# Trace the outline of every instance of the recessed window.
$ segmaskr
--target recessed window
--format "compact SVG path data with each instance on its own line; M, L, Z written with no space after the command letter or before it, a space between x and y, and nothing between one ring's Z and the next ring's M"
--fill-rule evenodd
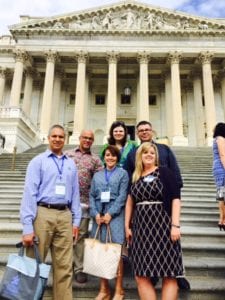
M149 105L154 106L158 105L157 104L157 99L156 95L149 95Z
M75 105L75 94L70 94L69 103L69 105Z
M105 95L101 94L97 94L96 96L95 94L95 105L105 105Z
M131 104L131 95L126 95L122 94L121 97L121 104Z
M23 103L24 95L24 93L21 93L20 96L20 101L19 101L21 105Z
M202 106L205 106L205 98L203 94L202 99Z

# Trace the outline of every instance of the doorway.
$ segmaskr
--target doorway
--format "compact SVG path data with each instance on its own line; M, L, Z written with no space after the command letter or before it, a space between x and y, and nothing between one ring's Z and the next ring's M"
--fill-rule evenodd
M127 127L128 136L128 140L135 140L135 126L131 125L127 125L126 127Z

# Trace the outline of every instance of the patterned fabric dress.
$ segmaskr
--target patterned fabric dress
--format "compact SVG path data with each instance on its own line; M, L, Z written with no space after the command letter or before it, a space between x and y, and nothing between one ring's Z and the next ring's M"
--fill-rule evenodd
M171 218L165 210L163 204L163 187L159 177L159 171L157 168L155 171L141 178L131 186L131 193L133 201L135 201L135 206L133 218L132 231L133 232L131 248L131 258L134 274L138 276L151 277L175 277L184 275L181 247L180 242L172 242L170 238Z
M217 188L223 187L225 184L225 170L222 164L219 154L218 146L215 138L213 142L213 174Z

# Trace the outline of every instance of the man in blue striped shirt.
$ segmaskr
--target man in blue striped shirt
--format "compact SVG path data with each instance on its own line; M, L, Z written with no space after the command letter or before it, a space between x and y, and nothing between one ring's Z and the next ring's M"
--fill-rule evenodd
M39 242L38 246L42 261L44 261L50 248L51 253L53 272L53 299L72 300L72 283L73 237L77 239L79 231L79 226L81 218L81 210L79 194L78 173L73 160L64 155L62 151L65 141L65 132L63 127L59 125L55 125L50 128L48 136L49 145L49 149L33 158L28 165L25 182L24 192L21 205L20 214L23 227L23 244L26 246L32 246L34 236L38 238Z

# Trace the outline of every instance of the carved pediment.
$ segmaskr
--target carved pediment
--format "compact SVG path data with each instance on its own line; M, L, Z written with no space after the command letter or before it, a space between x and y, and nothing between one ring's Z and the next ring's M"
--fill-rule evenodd
M11 34L15 34L25 32L29 33L42 32L49 32L53 33L62 32L67 32L67 34L83 34L91 32L93 34L97 33L112 34L117 34L125 32L131 32L149 34L154 34L166 32L175 33L183 33L216 32L225 33L225 26L224 22L217 20L192 16L181 12L163 9L134 1L125 1L113 5L105 6L91 10L86 10L65 15L55 16L55 17L30 20L10 27Z

